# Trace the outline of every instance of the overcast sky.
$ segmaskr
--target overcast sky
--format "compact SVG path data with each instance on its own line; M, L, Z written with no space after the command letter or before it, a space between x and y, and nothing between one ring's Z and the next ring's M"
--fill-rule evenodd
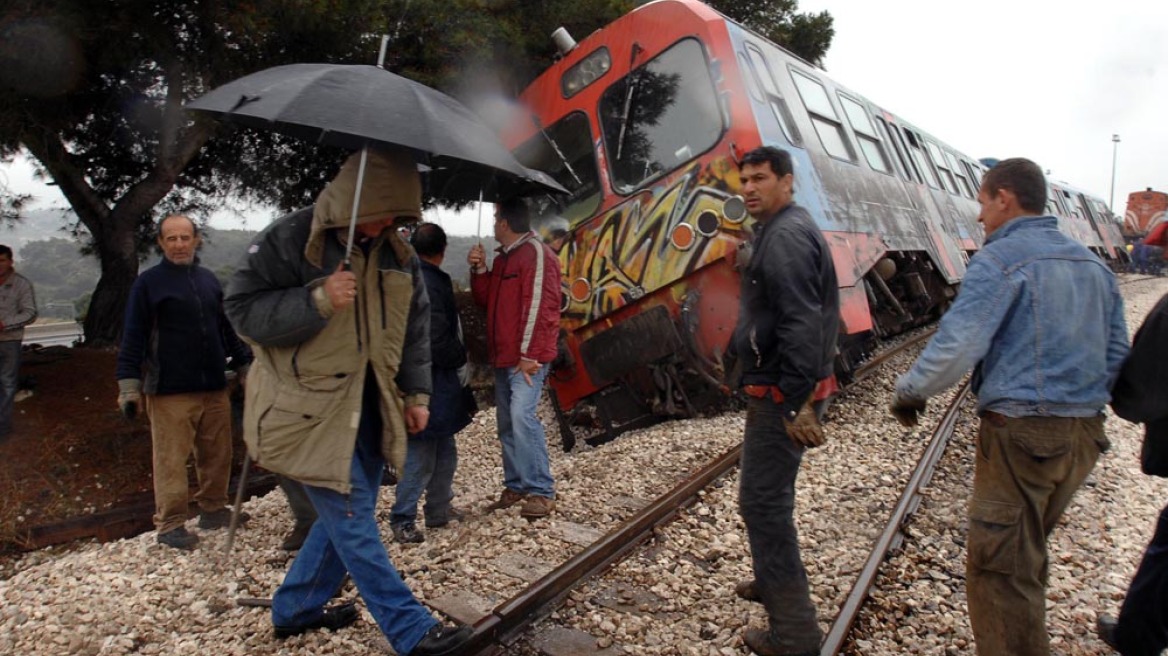
M836 34L824 65L833 79L974 158L1023 156L1037 161L1051 176L1109 201L1112 193L1112 161L1115 154L1114 207L1122 214L1128 193L1149 187L1168 192L1168 0L1111 0L1090 5L1049 0L980 0L956 3L933 0L800 0L800 11L828 10L835 19ZM0 168L0 183L38 195L37 207L65 204L55 189L32 183L28 164ZM456 218L447 212L429 214L454 234L476 234L479 215L473 209ZM265 215L251 215L246 228L262 228ZM223 227L239 227L237 222L222 216L213 222ZM491 210L484 211L484 229L489 236ZM1113 133L1121 138L1117 148L1112 141Z
M1055 178L1110 201L1113 149L1116 163L1114 205L1117 213L1123 213L1128 193L1151 187L1168 192L1168 3L1163 0L1110 0L1090 4L1049 0L979 0L959 3L931 0L799 0L799 11L830 11L837 31L824 65L832 78L974 158L1023 156L1036 161ZM1119 134L1119 146L1112 143L1112 134Z

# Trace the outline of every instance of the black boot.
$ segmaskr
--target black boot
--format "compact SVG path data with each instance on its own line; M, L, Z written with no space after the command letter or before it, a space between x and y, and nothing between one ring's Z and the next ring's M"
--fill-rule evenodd
M422 639L407 656L446 656L456 654L457 650L467 643L471 637L473 630L470 626L457 627L445 625L438 623L428 631Z

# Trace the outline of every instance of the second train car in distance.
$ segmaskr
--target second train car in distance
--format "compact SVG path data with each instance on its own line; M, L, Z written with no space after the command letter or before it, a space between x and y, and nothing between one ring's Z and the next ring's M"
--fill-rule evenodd
M842 318L837 372L846 376L882 338L936 320L953 300L970 256L983 240L976 194L985 166L828 77L824 72L695 0L658 0L639 7L576 44L561 37L563 56L520 95L529 112L503 135L523 164L548 172L572 193L566 197L532 197L533 226L559 254L563 276L561 353L548 379L565 449L575 443L575 425L590 425L586 438L596 442L667 417L693 416L726 401L733 380L726 350L738 315L738 250L749 240L752 222L739 195L738 158L764 143L790 150L795 164L795 200L812 214L832 250L840 288Z

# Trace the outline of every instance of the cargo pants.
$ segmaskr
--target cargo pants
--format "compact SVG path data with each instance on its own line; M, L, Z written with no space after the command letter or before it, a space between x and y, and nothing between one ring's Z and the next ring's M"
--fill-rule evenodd
M1049 637L1045 622L1045 590L1048 573L1047 539L1080 486L1109 444L1103 432L1103 416L1084 418L1044 417L1011 418L987 411L980 423L973 495L968 511L967 562L967 600L978 656L1049 656Z
M188 518L189 507L187 462L193 451L198 484L194 500L202 512L213 512L224 508L227 504L232 454L231 409L226 390L158 395L145 395L146 409L150 420L153 449L153 473L156 510L154 521L158 533L164 533L182 526Z

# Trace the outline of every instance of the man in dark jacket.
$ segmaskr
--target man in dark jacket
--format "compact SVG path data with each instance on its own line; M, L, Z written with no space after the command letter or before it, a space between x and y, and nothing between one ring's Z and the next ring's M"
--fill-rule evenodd
M1145 434L1141 460L1143 473L1168 478L1168 294L1152 310L1134 337L1130 353L1112 390L1112 407L1119 416L1132 421L1145 423ZM1160 513L1152 540L1148 545L1122 605L1118 620L1102 615L1098 621L1098 632L1104 641L1125 656L1159 656L1168 646L1168 505Z
M500 245L491 270L487 269L485 251L480 243L468 252L473 296L476 303L487 308L487 333L488 355L495 372L496 417L503 454L504 488L498 500L487 507L493 511L523 502L520 515L529 519L545 517L555 509L554 481L550 471L545 432L535 411L551 361L556 357L560 314L561 280L559 261L555 254L531 229L528 209L521 200L516 199L499 204L494 225L495 238Z
M756 222L749 260L741 272L740 310L732 347L743 369L742 382L748 401L740 475L740 511L746 524L755 579L739 583L735 593L745 599L762 603L768 612L769 629L747 629L744 633L745 644L760 656L818 654L821 635L801 558L793 516L796 479L804 449L823 444L823 434L812 404L833 388L833 360L836 353L839 322L838 286L833 260L822 234L808 213L793 202L793 169L790 153L773 147L760 147L742 157L740 178L747 209Z
M116 369L119 388L118 406L130 419L136 415L144 393L153 442L153 471L156 512L154 518L160 544L181 549L192 549L199 539L185 529L189 502L186 462L193 448L199 488L194 498L200 509L199 527L205 530L226 527L231 515L226 505L232 455L231 414L225 372L226 360L242 379L252 358L249 348L238 339L223 313L223 292L215 275L198 264L196 254L200 241L195 223L183 215L171 215L160 221L158 242L164 254L161 263L139 275L131 288Z
M416 527L417 504L424 489L426 494L425 524L429 529L445 526L452 520L462 520L462 513L450 505L454 496L452 486L457 463L456 434L470 423L471 409L465 401L463 384L458 373L468 361L462 337L451 277L441 269L447 245L447 235L440 225L423 222L414 232L411 242L420 259L425 286L430 299L431 376L433 389L430 400L431 414L426 429L409 437L405 470L395 489L396 498L390 517L391 528L396 542L415 543L424 541L424 536Z

